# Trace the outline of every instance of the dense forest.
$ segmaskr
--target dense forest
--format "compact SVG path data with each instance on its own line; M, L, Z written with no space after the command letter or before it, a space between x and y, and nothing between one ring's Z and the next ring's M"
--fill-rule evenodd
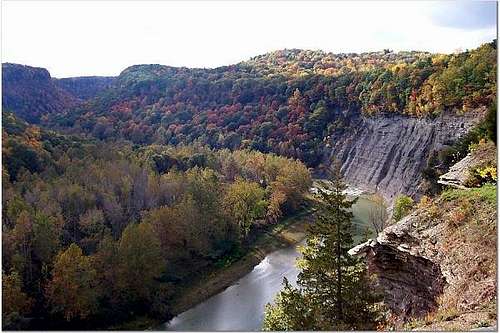
M140 65L127 68L118 77L115 86L79 108L66 113L53 113L47 123L63 128L72 127L75 132L85 132L102 139L124 138L138 144L171 144L201 142L215 148L249 148L301 159L310 166L317 166L330 136L343 129L346 122L355 114L375 115L382 113L400 113L418 117L431 117L443 112L465 112L489 104L496 99L496 41L471 51L448 55L439 55L417 52L382 52L358 54L332 54L315 51L285 50L271 53L231 66L212 69L198 69L176 68L158 65Z
M177 68L160 65L138 65L127 68L116 79L102 78L98 82L102 90L86 87L94 79L76 80L53 80L35 89L28 83L19 84L15 65L4 64L3 84L9 89L4 92L4 106L29 121L35 120L43 125L76 133L86 133L100 139L110 140L125 139L135 144L189 144L197 142L215 148L248 148L300 159L309 166L318 166L331 137L343 131L350 118L357 115L400 114L416 117L434 117L444 112L464 113L476 108L489 106L496 98L496 40L476 49L454 54L434 54L422 52L394 52L390 50L358 54L338 54L294 49L271 52L234 65L210 69ZM38 95L47 96L52 101L46 109L40 109ZM38 80L37 70L30 68L25 83ZM66 95L85 97L77 104ZM27 91L32 91L33 97L27 96Z
M111 324L129 317L131 313L146 313L164 318L168 315L168 299L176 290L177 282L194 274L202 269L245 251L249 244L249 236L270 224L276 223L280 217L297 211L311 184L309 172L302 163L271 154L239 150L213 150L204 146L188 146L170 147L158 145L134 148L127 144L110 145L57 134L19 120L12 113L3 113L3 287L4 295L17 295L4 299L4 327L14 327L20 317L51 318L55 328L60 321Z

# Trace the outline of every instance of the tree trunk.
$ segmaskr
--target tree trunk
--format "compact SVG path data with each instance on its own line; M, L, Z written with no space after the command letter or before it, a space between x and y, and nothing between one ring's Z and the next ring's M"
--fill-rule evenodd
M341 260L341 230L340 226L341 222L339 218L339 216L338 215L336 220L337 224L337 314L338 320L343 320L342 298L341 291L342 283ZM337 207L337 211L339 211L341 207Z

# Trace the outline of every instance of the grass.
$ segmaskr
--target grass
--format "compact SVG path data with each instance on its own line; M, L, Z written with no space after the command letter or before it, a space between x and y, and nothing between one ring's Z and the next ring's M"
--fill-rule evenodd
M465 190L459 189L447 189L441 194L441 198L446 201L450 201L460 199L467 199L484 201L495 205L497 200L497 189L496 185L492 184L484 184L482 187Z

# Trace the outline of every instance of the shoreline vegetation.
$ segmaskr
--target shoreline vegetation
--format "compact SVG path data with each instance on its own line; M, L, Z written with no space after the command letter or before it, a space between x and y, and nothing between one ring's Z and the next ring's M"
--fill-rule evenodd
M306 227L312 221L315 210L315 199L312 195L308 195L304 207L297 213L287 217L276 224L266 228L257 235L254 242L243 256L229 261L222 267L210 267L196 274L197 278L186 281L172 300L171 317L164 320L158 320L143 315L121 324L109 328L118 330L129 329L137 329L156 330L175 317L222 292L252 271L266 256L275 251L300 243L306 236ZM370 200L374 193L362 192L355 192L356 196Z
M164 320L159 320L145 316L140 316L123 323L108 328L115 330L127 330L131 329L138 330L155 330L175 317L221 292L249 273L270 253L289 246L300 243L304 238L307 224L312 221L312 214L315 210L313 198L308 198L305 206L298 212L267 228L257 235L255 241L245 254L230 261L221 267L210 267L196 274L197 278L186 281L172 300L171 317Z

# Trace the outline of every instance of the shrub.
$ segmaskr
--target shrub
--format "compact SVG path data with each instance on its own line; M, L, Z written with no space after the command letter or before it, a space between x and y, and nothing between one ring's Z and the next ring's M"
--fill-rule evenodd
M396 198L393 214L393 219L397 221L398 221L404 217L410 212L414 205L414 202L412 198L408 196L404 195L401 195Z

